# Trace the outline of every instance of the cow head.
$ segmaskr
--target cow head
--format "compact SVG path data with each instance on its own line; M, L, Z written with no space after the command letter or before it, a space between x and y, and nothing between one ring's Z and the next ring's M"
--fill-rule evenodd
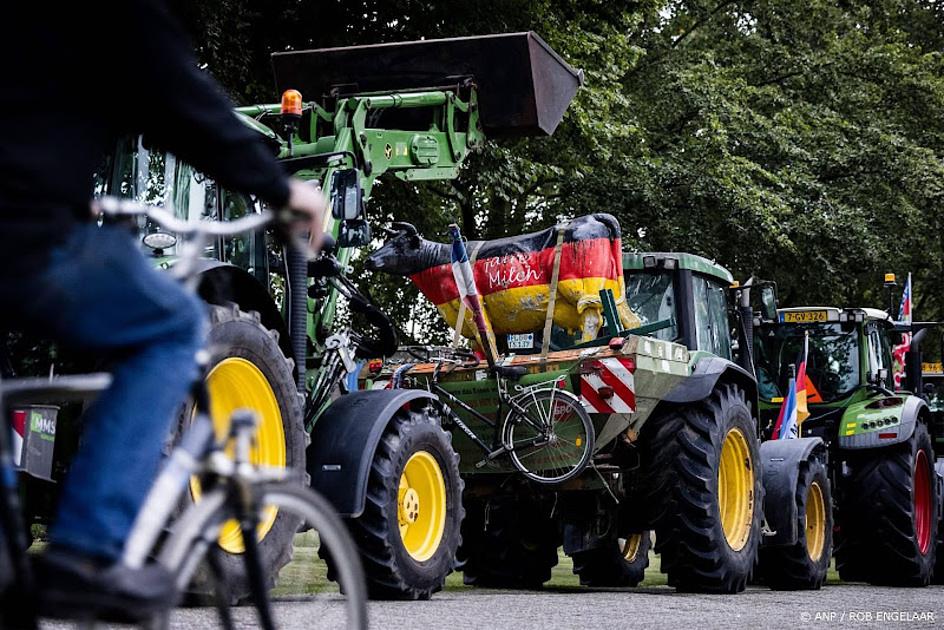
M424 262L426 258L423 251L429 242L420 237L415 226L405 222L394 222L391 229L385 230L390 237L383 245L368 257L365 265L368 270L377 271L406 276L425 269Z

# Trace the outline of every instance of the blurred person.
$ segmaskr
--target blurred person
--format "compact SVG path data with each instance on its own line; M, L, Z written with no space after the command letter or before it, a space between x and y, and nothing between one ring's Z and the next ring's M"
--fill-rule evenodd
M90 3L10 3L0 26L0 329L22 328L113 361L113 384L84 414L82 442L67 476L47 550L37 567L45 615L69 616L123 609L143 617L174 602L171 575L156 565L133 570L122 565L120 556L136 515L157 472L171 420L198 374L194 358L204 339L204 308L168 275L151 268L125 227L97 226L89 212L94 170L120 137L141 134L229 188L257 196L274 207L290 207L307 217L313 240L320 238L324 202L320 191L287 176L256 134L238 121L220 87L198 68L191 46L179 25L160 0L115 0Z

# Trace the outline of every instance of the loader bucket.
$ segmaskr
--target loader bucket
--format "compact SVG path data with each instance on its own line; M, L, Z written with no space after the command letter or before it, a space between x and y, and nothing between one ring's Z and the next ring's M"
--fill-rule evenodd
M529 136L553 133L583 80L583 72L570 66L534 32L516 33L276 53L271 55L278 92L291 88L300 90L306 98L317 99L373 92L409 91L453 87L466 78L471 78L477 86L481 121L488 136Z

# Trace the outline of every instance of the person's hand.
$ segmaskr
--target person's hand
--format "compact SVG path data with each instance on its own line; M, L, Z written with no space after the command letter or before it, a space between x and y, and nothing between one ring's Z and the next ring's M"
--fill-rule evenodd
M305 216L300 222L298 230L309 231L309 245L313 252L319 251L322 245L324 224L324 215L326 208L326 202L321 188L312 184L296 178L291 178L289 182L290 194L288 202L289 209Z

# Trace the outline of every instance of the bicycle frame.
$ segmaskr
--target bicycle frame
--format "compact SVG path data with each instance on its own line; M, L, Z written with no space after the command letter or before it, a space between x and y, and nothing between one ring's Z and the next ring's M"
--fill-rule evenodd
M434 371L429 387L432 392L444 398L451 404L457 405L493 429L493 447L487 444L453 411L451 406L447 405L451 421L459 427L485 454L485 459L475 465L479 467L514 449L516 445L501 444L501 430L505 425L511 412L538 432L539 436L530 441L529 446L538 446L545 440L549 425L545 423L539 425L533 422L523 407L518 404L516 400L521 394L546 388L556 390L557 384L563 377L554 380L550 386L544 383L527 388L517 396L508 396L506 381L499 376L497 378L497 387L499 398L495 422L488 418L443 388L438 383L438 377L442 363L440 363ZM508 411L504 411L504 406L509 407Z
M219 441L209 414L210 404L206 382L207 354L199 352L200 374L190 387L194 405L194 419L162 468L137 515L123 553L122 562L132 568L140 568L154 553L161 541L162 534L188 489L191 477L197 475L204 481L225 479L236 497L237 517L243 531L255 531L258 524L257 506L249 505L251 493L241 486L254 480L279 481L288 478L282 469L240 470L240 463L247 463L251 439L245 423L239 427L234 416L231 434ZM3 548L9 555L13 569L13 584L6 591L4 602L15 601L17 606L3 606L2 611L13 611L15 627L38 628L35 584L26 553L28 546L10 437L6 428L0 427L0 522ZM108 374L86 374L62 377L50 381L43 379L23 379L0 385L0 411L6 423L10 422L11 405L31 402L41 397L63 401L96 397L112 383ZM199 230L171 215L160 218L175 231L192 234L192 238L182 244L185 252L173 273L189 291L194 291L194 270L208 236L259 229L271 220L271 214L247 217L224 227L201 223ZM273 628L266 589L258 568L258 551L255 536L244 536L247 569L262 627ZM145 213L140 205L113 199L103 199L98 201L103 212L119 218ZM223 451L227 437L236 439L236 462L230 461ZM184 570L183 566L166 566L175 575Z

